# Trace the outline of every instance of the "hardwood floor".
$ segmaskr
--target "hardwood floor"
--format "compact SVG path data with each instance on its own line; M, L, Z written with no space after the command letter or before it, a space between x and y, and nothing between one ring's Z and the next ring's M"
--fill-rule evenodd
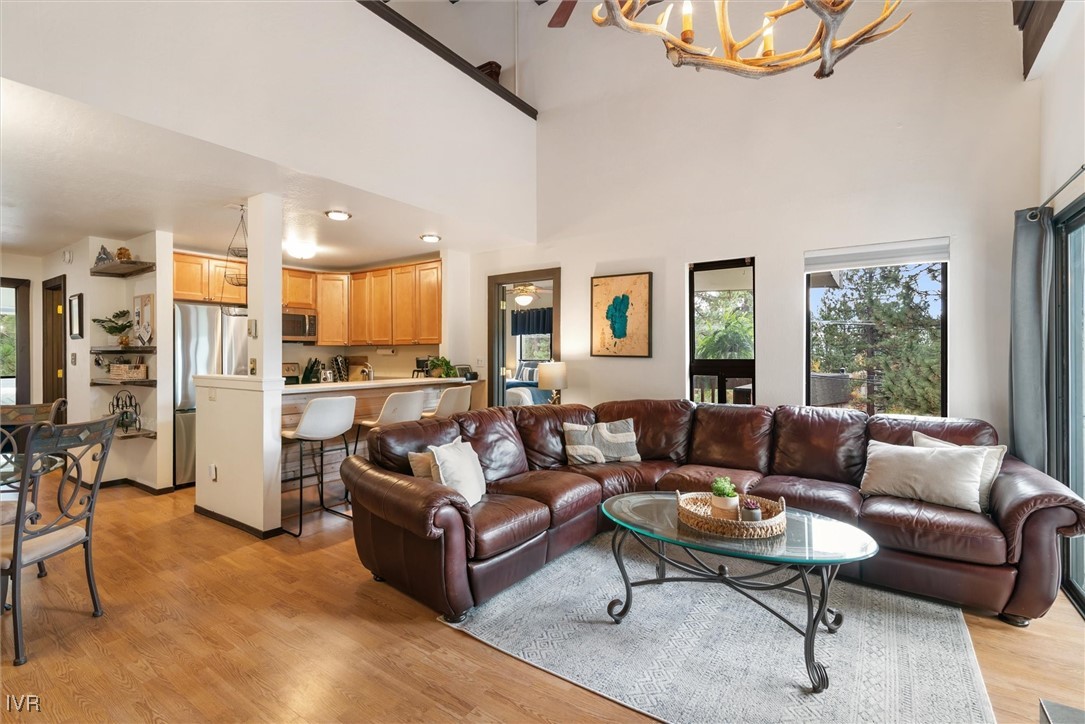
M49 562L49 576L38 580L30 567L24 579L29 663L13 668L11 615L4 615L2 629L2 694L41 696L41 712L17 714L5 709L3 719L184 722L214 720L326 721L337 720L626 721L644 719L627 709L509 657L439 623L434 613L385 585L374 582L358 562L347 521L328 515L309 515L304 539L281 536L266 542L192 513L194 490L153 497L125 486L102 491L96 519L96 568L106 616L92 619L81 557L76 551ZM1085 624L1064 598L1050 615L1022 631L985 617L967 616L983 673L1000 721L1035 721L1039 696L1085 708Z

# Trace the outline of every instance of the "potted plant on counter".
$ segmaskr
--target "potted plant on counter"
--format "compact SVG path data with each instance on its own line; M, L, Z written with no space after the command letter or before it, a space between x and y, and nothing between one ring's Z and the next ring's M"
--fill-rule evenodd
M738 510L739 498L736 490L729 477L716 477L711 486L713 514L718 517L734 519L738 519Z
M91 320L109 335L117 337L117 345L124 347L128 346L130 342L127 333L134 325L133 320L129 319L130 312L127 310L119 310L113 314L110 318L102 319L96 318Z
M428 362L429 376L434 377L454 377L456 373L455 368L447 358L439 356L435 357L431 357Z
M762 513L759 502L748 497L742 500L739 510L740 514L741 521L760 521L762 518Z

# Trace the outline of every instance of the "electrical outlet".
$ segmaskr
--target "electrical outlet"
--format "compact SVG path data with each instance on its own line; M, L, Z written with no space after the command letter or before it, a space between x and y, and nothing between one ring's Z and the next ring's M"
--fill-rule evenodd
M77 362L77 353L73 351L70 355L70 363L72 366L76 366Z
M208 388L208 401L217 401L217 388Z
M475 368L482 368L484 365L484 359L482 358L476 358Z
M217 464L209 464L208 469L209 477L211 482L217 482Z

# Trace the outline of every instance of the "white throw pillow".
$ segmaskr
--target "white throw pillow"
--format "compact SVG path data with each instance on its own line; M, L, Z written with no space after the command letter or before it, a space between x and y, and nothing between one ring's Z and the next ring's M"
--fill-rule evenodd
M607 423L599 423L589 426L570 423L564 423L563 427L566 446L566 452L569 464L584 464L610 462L633 462L641 460L637 449L634 421L630 418Z
M463 442L461 437L457 437L456 441L442 446L427 446L434 458L433 479L452 488L461 494L471 507L479 502L486 491L485 479L478 456L469 443Z
M412 470L412 474L416 477L433 480L433 468L435 464L435 458L432 452L408 452L408 461Z
M869 441L866 466L860 489L863 496L884 495L918 500L980 513L979 490L986 455L982 449L962 447L946 448L922 448L893 445L876 441Z
M985 458L981 478L979 496L981 512L988 513L990 506L990 495L993 482L1000 472L1002 463L1007 450L1007 445L985 446L960 446L953 443L926 435L917 431L912 432L912 441L914 446L922 448L954 448L961 447L985 450Z

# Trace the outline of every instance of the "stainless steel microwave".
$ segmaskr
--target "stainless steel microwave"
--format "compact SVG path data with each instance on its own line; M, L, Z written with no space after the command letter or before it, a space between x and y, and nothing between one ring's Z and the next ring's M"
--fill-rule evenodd
M315 344L317 340L317 315L314 310L290 308L284 308L282 318L282 341L287 342L297 342Z

